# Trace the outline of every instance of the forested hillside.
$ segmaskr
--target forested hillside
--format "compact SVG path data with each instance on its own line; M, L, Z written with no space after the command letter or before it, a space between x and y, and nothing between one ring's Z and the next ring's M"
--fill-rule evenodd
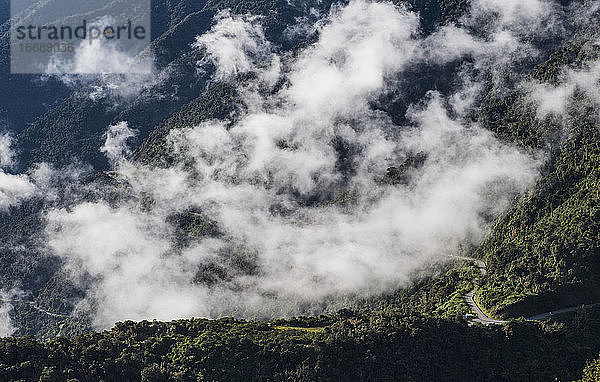
M572 380L579 377L582 363L594 355L599 343L599 311L578 313L565 323L529 324L518 321L502 327L470 327L459 321L407 316L393 312L364 314L344 311L333 317L301 318L290 321L248 322L225 319L213 321L196 319L167 323L153 322L122 322L109 332L87 334L71 340L60 338L43 345L28 338L1 340L2 354L0 373L7 380L19 379L52 381L69 379L86 380L158 381L219 380L238 381L249 380L287 380L292 381L323 380L435 380L444 381L467 380L477 381L552 380ZM589 381L594 381L592 365L585 371Z
M438 381L598 380L600 344L600 127L599 2L590 0L524 1L518 4L488 0L299 1L267 0L152 1L153 41L136 63L151 65L151 75L79 77L65 73L37 78L9 74L8 2L0 0L0 126L10 132L10 160L0 162L0 315L9 337L0 339L0 380L237 381L391 380ZM483 312L498 321L496 325L481 325L464 298L471 292Z
M535 187L518 199L513 207L495 223L491 233L484 243L477 249L476 254L488 261L491 273L479 292L483 302L494 315L512 317L553 310L569 305L588 304L600 300L600 254L598 245L600 236L599 215L599 190L598 175L600 152L596 101L585 93L576 95L568 105L567 129L569 137L560 141L557 120L549 116L541 122L535 121L535 113L522 97L516 94L492 101L482 109L488 125L498 133L532 148L550 144L553 155L544 175ZM597 37L596 27L580 31L576 38L553 54L548 60L533 70L531 77L559 86L564 80L561 67L584 69L598 57L598 48L593 42Z

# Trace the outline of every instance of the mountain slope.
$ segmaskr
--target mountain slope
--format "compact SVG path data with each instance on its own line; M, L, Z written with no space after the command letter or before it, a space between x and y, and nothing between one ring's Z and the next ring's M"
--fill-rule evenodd
M495 223L490 235L477 250L477 254L489 263L489 274L478 296L492 313L502 317L514 317L552 310L567 306L600 301L600 250L598 246L600 235L600 205L599 192L600 138L597 125L597 107L592 99L581 93L569 102L566 125L560 128L557 120L549 117L542 123L534 121L536 113L518 97L495 101L500 108L487 116L500 116L501 120L487 124L499 133L533 148L548 145L555 154L546 168L546 173L535 187L517 200L514 206ZM557 67L584 68L597 57L598 51L592 43L597 32L587 30L534 70L533 77L559 85L563 80ZM568 135L563 140L560 135Z
M578 378L584 365L600 352L600 312L598 306L532 323L521 318L600 300L600 137L597 100L579 84L567 102L566 113L541 115L542 107L532 99L532 89L555 89L571 79L564 70L588 71L598 57L597 27L587 25L551 41L542 36L529 41L538 52L517 65L502 67L500 73L473 65L474 57L461 57L439 62L433 57L408 65L381 97L369 98L369 112L393 128L384 132L395 138L416 119L432 116L444 128L455 123L454 115L444 119L433 109L419 110L423 103L456 95L472 72L485 72L480 94L467 99L475 106L464 125L474 147L483 135L545 163L535 185L516 197L499 218L493 208L478 215L474 224L485 227L495 219L479 247L477 238L466 237L455 249L452 240L413 274L365 291L350 288L299 306L302 313L318 311L329 315L262 321L189 319L170 322L123 322L110 331L94 333L91 314L101 303L122 306L135 301L108 297L87 300L88 293L98 293L93 284L108 274L119 273L132 244L102 248L116 258L107 260L109 272L80 276L73 268L86 268L81 258L69 263L78 248L70 243L88 239L86 256L94 257L96 238L113 229L116 240L131 234L120 224L123 220L135 227L167 227L166 231L150 230L163 265L186 268L175 280L189 281L212 298L231 304L220 285L239 293L255 276L268 273L253 249L236 242L199 262L185 263L195 245L214 242L229 234L220 228L212 199L202 199L203 193L228 194L229 188L186 187L222 173L202 173L194 158L175 153L170 138L212 119L223 121L219 133L226 134L246 110L242 99L247 86L255 85L257 73L246 73L215 81L213 68L198 71L198 62L206 60L206 51L191 44L215 24L214 16L228 8L234 14L257 14L274 51L283 58L296 58L318 39L310 32L291 37L286 32L313 6L311 23L328 14L332 2L256 1L231 0L199 2L183 0L153 2L160 30L149 49L156 57L157 75L132 96L95 98L94 88L104 86L103 80L39 97L53 102L22 116L28 126L15 137L23 171L38 162L48 162L64 173L84 172L53 187L53 198L33 198L0 214L0 231L3 299L12 304L11 318L18 336L33 334L41 343L29 337L0 339L0 380L292 380L564 380ZM377 163L364 171L374 185L364 205L357 204L358 192L351 183L306 197L297 191L292 202L258 206L278 233L295 209L313 208L302 223L308 225L323 211L345 224L352 207L368 208L377 195L391 190L408 195L427 163L438 160L415 144L393 167ZM459 25L471 2L459 0L415 0L401 3L420 12L420 25L414 33L423 42L443 24ZM356 170L354 134L365 121L338 115L334 125L349 136L324 135L322 144L335 146L335 166L341 178ZM133 151L123 167L140 171L129 179L99 149L106 141L106 128L124 121L138 136L127 142ZM492 317L508 319L504 326L486 326L470 323L464 295L475 288L477 301ZM154 264L140 256L129 261L132 280L140 268L161 280L151 299L174 283ZM263 182L271 192L276 165L265 177L246 184L225 166L220 170L230 183L254 196ZM70 218L101 216L103 228L86 231L66 218L48 230L48 211ZM453 250L487 261L487 274L475 283L480 271L472 265L448 261ZM68 233L63 257L48 254L48 237L62 230ZM160 177L176 180L166 196L153 189ZM282 158L298 149L292 142L281 139L275 142ZM287 85L283 79L271 88L257 90L257 95L275 93ZM267 302L283 285L276 283L259 296ZM245 304L230 310L241 317L254 317ZM175 295L172 304L161 294L154 303L178 309ZM179 197L172 211L162 216L165 200ZM423 247L415 245L405 263L408 267ZM347 57L341 53L329 60L342 67ZM594 378L596 362L586 368L586 379ZM222 142L212 149L240 145L240 141ZM469 24L476 38L485 26ZM241 216L229 210L226 218L237 222ZM108 213L94 216L93 203ZM563 1L559 14L567 14L569 1ZM315 234L317 245L327 248L327 242ZM260 224L260 214L254 214L249 224ZM246 159L253 155L242 150L233 152ZM336 231L335 223L325 221L326 230ZM429 217L434 221L443 213L435 210ZM364 263L366 272L380 265ZM307 236L301 244L312 244L313 236ZM301 292L300 280L291 293ZM353 252L352 244L338 252ZM140 174L151 174L147 184ZM495 183L483 191L493 193ZM139 246L152 254L155 248ZM414 227L425 221L415 218ZM142 243L144 235L132 237ZM255 201L249 197L239 205Z

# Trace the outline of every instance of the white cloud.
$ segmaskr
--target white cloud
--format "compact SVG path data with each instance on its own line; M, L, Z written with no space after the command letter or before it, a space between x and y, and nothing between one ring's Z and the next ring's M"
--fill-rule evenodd
M22 292L16 288L12 290L0 290L0 337L7 337L13 335L17 329L14 324L11 317L11 313L13 310L13 301L18 300L22 297Z
M156 71L153 53L146 51L136 54L117 44L102 39L88 40L81 41L74 46L74 54L67 56L63 54L55 54L49 61L44 71L47 76L56 77L69 86L89 85L89 96L94 102L107 98L112 100L127 99L137 96L160 81L160 74ZM103 23L100 19L98 26Z
M550 0L475 0L472 5L472 15L478 17L482 13L493 12L500 16L500 20L503 24L530 23L536 24L545 18L551 13L554 3Z
M126 208L114 209L103 203L95 204L87 203L78 206L70 212L56 210L49 214L49 230L55 230L61 234L50 239L50 244L59 255L78 260L72 266L83 265L90 276L102 278L103 287L95 291L94 297L100 304L96 320L101 325L111 325L115 318L139 320L149 317L160 319L169 319L173 317L186 317L202 310L202 301L193 291L193 287L183 288L181 280L189 281L193 275L194 267L184 261L174 260L164 255L169 250L170 242L164 235L167 230L164 222L150 214L134 213ZM78 273L75 267L71 272Z
M135 131L129 128L127 122L123 121L115 125L109 127L105 135L106 139L104 144L101 148L100 151L104 153L111 163L114 163L122 159L131 152L127 144L127 140L134 137L136 135Z
M418 56L417 41L414 37L418 29L418 18L416 14L407 11L403 8L396 9L388 4L354 1L332 16L330 22L321 28L319 41L312 47L305 50L295 65L295 69L290 75L291 86L288 90L290 102L303 113L312 113L307 117L318 119L313 113L322 113L322 118L335 118L340 113L354 112L358 114L364 112L367 105L365 98L382 89L388 76L399 71ZM356 110L351 109L358 105L362 106Z
M292 59L281 56L279 70L252 60L254 53L271 50L253 19L221 14L214 29L199 40L216 65L220 80L247 70L258 74L257 80L241 89L247 111L235 121L208 121L196 126L173 130L168 141L179 163L169 168L156 168L119 160L115 169L126 186L118 189L129 196L119 203L91 202L49 212L47 232L50 249L66 260L75 280L88 273L96 282L80 309L95 307L95 325L105 328L118 320L233 315L248 317L301 313L329 298L347 294L370 295L403 285L415 270L452 252L461 241L478 242L489 228L484 216L501 212L516 194L534 182L541 161L498 141L490 132L448 116L442 95L434 93L409 112L410 126L395 126L385 114L372 110L370 103L386 91L390 81L407 67L424 59L423 49L464 50L478 57L480 41L452 28L441 32L441 42L456 34L463 40L446 46L423 43L418 36L418 17L404 8L385 3L354 1L337 9L319 28L319 39ZM183 248L173 245L178 230L170 223L173 215L187 211L209 217L218 227L220 236L199 238ZM377 180L391 167L418 153L427 155L422 167L410 170L407 184L381 185ZM448 100L460 116L466 113L481 84L463 78L465 86ZM123 144L129 133L126 124L119 124L106 152L115 160L122 157ZM208 265L224 268L225 276L213 285L191 282ZM343 192L353 192L354 203L345 207L323 205ZM269 95L258 90L280 76L287 79L286 85Z
M10 312L13 310L13 306L9 303L0 303L0 337L7 337L12 335L16 331L16 327L14 325L10 316Z
M11 147L13 139L9 133L5 133L0 136L0 168L8 168L12 167L15 163L15 154Z
M590 100L600 106L600 61L591 62L587 68L578 70L570 69L565 70L562 76L560 84L556 86L542 83L532 83L528 84L527 89L530 93L530 98L538 105L537 112L539 117L542 118L550 114L561 116L566 116L568 103L578 90L588 96Z
M218 80L226 80L251 70L260 62L268 62L272 56L270 43L266 39L257 16L232 16L226 9L215 16L216 23L209 32L197 37L194 47L204 49L208 60L214 63L217 68L215 76ZM204 61L198 64L204 66Z
M462 70L467 71L469 76L480 82L492 80L492 84L500 90L523 80L527 73L522 67L531 64L540 54L540 41L551 41L557 45L566 38L565 27L565 16L556 3L550 0L473 0L470 6L470 11L461 18L459 23L444 25L423 40L423 58L426 62L442 64L470 57L470 62L463 62Z
M7 211L11 207L19 205L22 201L35 195L36 192L36 188L27 175L14 175L5 173L3 170L0 170L0 211Z

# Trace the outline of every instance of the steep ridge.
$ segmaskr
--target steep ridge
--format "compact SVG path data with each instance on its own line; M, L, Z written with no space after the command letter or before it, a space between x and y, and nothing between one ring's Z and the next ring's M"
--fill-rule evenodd
M530 148L547 144L555 154L535 188L518 199L513 207L496 222L489 236L476 251L474 257L487 261L488 273L482 286L480 301L494 315L500 317L523 316L580 304L589 304L600 300L600 252L597 239L600 234L598 214L598 162L600 146L596 123L594 102L583 96L569 105L566 129L568 137L561 143L554 139L561 130L556 120L547 117L543 123L532 122L532 113L517 93L483 105L482 109L488 116L484 121L489 128ZM561 74L563 66L584 70L598 55L597 45L593 44L598 32L595 28L586 29L532 72L532 77L557 84L565 81Z

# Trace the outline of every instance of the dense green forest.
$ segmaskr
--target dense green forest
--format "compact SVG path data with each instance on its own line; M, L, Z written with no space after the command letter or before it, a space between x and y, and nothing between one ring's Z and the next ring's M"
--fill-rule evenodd
M1 341L0 373L5 380L41 380L45 381L74 380L178 381L199 380L288 380L292 381L325 380L435 380L444 381L467 380L477 381L552 380L572 380L578 378L585 361L596 354L600 331L599 310L581 311L562 321L540 324L515 321L505 326L469 326L463 321L409 316L393 311L365 313L342 310L337 315L266 322L247 322L230 319L212 320L185 320L168 323L152 322L121 322L112 331L86 334L72 339L58 338L42 345L30 338L9 338ZM585 373L592 378L593 368L591 364Z
M600 310L581 311L560 322L534 323L515 321L505 326L468 326L465 321L407 315L393 310L371 313L342 310L337 315L266 322L248 322L231 319L210 320L198 319L163 323L159 322L119 323L112 331L86 334L72 339L58 338L42 345L31 338L8 338L0 341L0 374L4 380L40 380L44 381L75 380L165 381L214 380L242 381L247 380L309 381L316 380L408 380L412 381L433 380L445 381L466 380L478 381L551 380L573 380L579 377L586 360L594 356L600 344ZM593 380L594 370L592 365L586 369L587 380Z
M596 381L600 379L600 359L594 361L587 365L585 369L583 374L583 378L580 380L583 382L589 382Z
M546 144L551 144L554 155L536 186L518 199L512 208L496 221L489 236L475 253L488 262L490 272L479 293L482 302L497 316L513 317L551 310L566 306L595 302L600 299L600 254L598 245L600 236L599 215L599 173L600 143L597 131L597 110L592 100L582 94L571 102L567 123L570 136L559 144L556 139L557 129L556 121L549 117L541 122L535 119L535 110L517 93L500 98L491 99L484 103L481 112L484 124L497 133L531 148ZM560 84L559 68L564 66L580 68L598 55L597 47L589 43L597 37L596 30L586 30L584 34L578 36L533 70L532 77L555 84Z
M69 339L61 337L42 344L30 337L5 339L1 340L0 373L5 380L142 380L146 381L167 380L281 380L302 381L319 379L332 380L507 380L573 380L579 377L583 367L597 352L600 346L600 308L585 309L541 323L516 320L502 326L473 325L462 319L464 300L457 297L473 286L468 283L476 269L469 265L461 265L439 273L407 290L392 296L384 296L364 302L361 307L353 310L344 309L333 315L261 322L249 322L226 318L218 320L192 319L167 323L155 322L127 322L118 324L111 331L85 334ZM590 364L584 372L589 381L593 380L594 364Z

